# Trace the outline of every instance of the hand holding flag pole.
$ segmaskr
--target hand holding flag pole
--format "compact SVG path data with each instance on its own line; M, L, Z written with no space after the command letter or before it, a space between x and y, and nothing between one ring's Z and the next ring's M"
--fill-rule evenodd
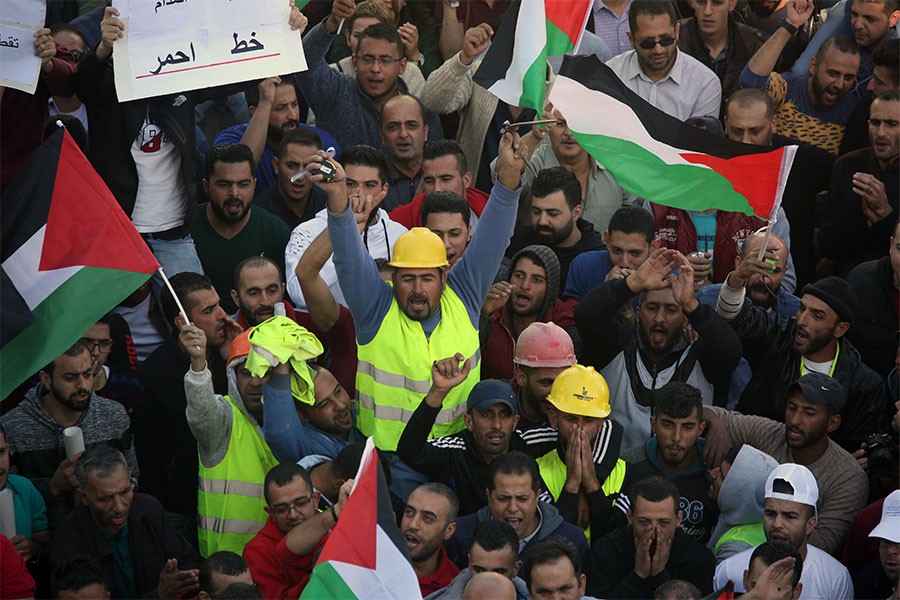
M175 292L161 265L157 270L166 286L173 298L185 323L191 323L191 322L183 306Z

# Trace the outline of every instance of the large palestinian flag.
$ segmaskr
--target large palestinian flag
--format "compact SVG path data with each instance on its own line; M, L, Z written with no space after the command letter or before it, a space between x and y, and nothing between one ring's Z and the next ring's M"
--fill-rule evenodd
M23 381L68 349L97 320L146 281L158 267L157 262L105 184L65 129L61 128L33 153L4 192L0 208L0 277L0 398L5 398Z
M686 124L652 106L624 85L612 70L593 56L577 57L566 56L549 98L555 109L561 113L578 143L609 171L623 188L640 197L659 204L690 210L717 209L748 214L769 220L773 206L779 205L796 149L790 146L773 150L732 141Z
M313 600L330 599L421 599L419 584L408 557L408 553L395 522L388 490L373 441L368 438L351 494L340 515L339 520L324 547L301 598Z
M585 29L585 25L594 0L522 0L512 3L481 64L474 76L474 81L510 105L535 109L539 115L543 112L548 57L572 52L577 46Z

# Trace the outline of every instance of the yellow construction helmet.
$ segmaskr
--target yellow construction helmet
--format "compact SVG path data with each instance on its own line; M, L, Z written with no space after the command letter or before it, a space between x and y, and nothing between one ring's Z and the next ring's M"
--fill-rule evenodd
M596 372L594 368L575 364L559 374L555 380L547 399L560 412L590 417L603 418L609 416L611 409L609 401L609 388L603 376Z
M437 268L449 266L445 246L442 240L430 230L424 227L414 227L396 240L392 253L392 257L389 264L397 268Z

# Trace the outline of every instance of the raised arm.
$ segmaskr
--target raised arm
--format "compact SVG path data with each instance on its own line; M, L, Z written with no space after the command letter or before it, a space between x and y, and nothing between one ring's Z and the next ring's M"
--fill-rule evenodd
M750 72L756 75L766 77L773 71L785 47L793 36L783 25L778 28L751 58L746 66ZM814 10L814 4L812 0L788 0L785 13L785 20L787 24L799 30L810 18Z

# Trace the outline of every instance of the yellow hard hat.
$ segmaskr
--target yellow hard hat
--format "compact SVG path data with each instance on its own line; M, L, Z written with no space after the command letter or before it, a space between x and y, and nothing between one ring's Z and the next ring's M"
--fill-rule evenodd
M445 246L442 240L429 229L422 227L414 227L396 240L392 253L392 257L389 264L397 268L437 268L449 266Z
M590 417L603 418L609 416L611 409L609 401L609 388L603 376L596 372L594 368L575 364L559 374L555 380L547 399L560 412Z

